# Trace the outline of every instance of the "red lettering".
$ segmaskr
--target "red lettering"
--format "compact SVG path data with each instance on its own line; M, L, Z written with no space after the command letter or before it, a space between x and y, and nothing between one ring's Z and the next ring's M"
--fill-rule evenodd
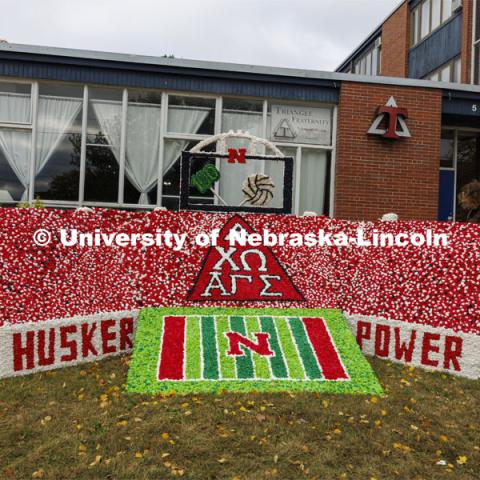
M134 320L131 316L127 318L122 318L120 321L120 350L124 350L133 348L133 344L131 336L133 334Z
M390 335L390 327L385 325L377 325L375 335L375 355L382 357L388 357L389 353Z
M26 369L34 369L34 331L27 331L26 334L26 344L24 347L22 344L22 333L13 333L13 353L14 371L19 371L23 370L23 357L26 357Z
M439 353L440 349L438 345L432 345L432 341L437 342L440 340L440 334L435 334L427 332L424 335L422 348L421 361L422 365L426 365L434 367L438 367L438 360L433 360L429 358L429 352Z
M66 349L70 350L70 354L65 354L60 357L61 362L65 362L72 361L77 359L77 342L74 340L69 340L67 335L77 332L77 325L69 325L60 327L60 347Z
M267 356L271 356L275 354L270 350L268 338L269 338L269 333L256 333L252 334L257 338L257 343L256 343L236 332L226 332L225 335L227 336L229 343L229 349L226 355L237 356L244 356L244 351L240 349L240 344L260 355Z
M105 320L101 322L102 349L104 354L109 353L116 353L116 346L108 343L116 339L116 332L111 332L109 331L111 327L115 327L115 320Z
M445 340L445 344L444 369L450 369L450 363L452 363L453 367L456 371L461 371L461 367L457 358L462 356L462 351L463 341L461 337L447 336Z
M82 349L82 355L84 358L88 356L90 352L97 357L98 353L92 341L94 333L97 327L97 325L95 322L90 325L87 322L81 325Z
M38 365L43 366L52 365L55 360L55 329L51 328L49 331L49 335L48 356L45 352L46 336L46 330L40 330L37 332L38 342L37 350L38 352Z
M358 321L357 326L357 333L356 338L357 342L361 349L363 349L363 340L370 340L371 336L371 323L363 321Z
M246 152L247 152L246 148L241 148L237 149L229 148L228 151L228 163L235 163L237 162L241 164L245 164L246 162Z
M406 364L412 362L412 357L415 344L416 336L416 331L412 329L410 336L410 341L407 347L406 342L401 342L400 332L400 328L395 326L394 330L395 336L395 358L400 361L404 356Z

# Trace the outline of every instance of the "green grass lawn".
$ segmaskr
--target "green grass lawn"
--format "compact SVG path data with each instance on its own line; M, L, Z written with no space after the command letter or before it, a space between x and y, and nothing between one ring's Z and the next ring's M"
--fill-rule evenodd
M47 373L0 381L0 477L15 479L160 479L176 477L203 479L373 479L480 479L480 382L457 378L394 365L378 360L370 360L386 392L385 397L348 396L317 394L239 394L155 397L143 395L127 395L124 390L129 358L123 357ZM443 459L447 465L436 465Z

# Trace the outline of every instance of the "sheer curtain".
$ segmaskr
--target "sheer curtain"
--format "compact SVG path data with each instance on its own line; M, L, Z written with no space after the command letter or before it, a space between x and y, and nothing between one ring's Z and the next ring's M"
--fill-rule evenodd
M313 211L320 215L324 214L327 165L328 159L326 151L320 150L314 150L302 149L300 180L299 184L300 192L300 196L298 213L301 215L306 211Z
M92 107L103 134L105 135L117 161L119 161L120 155L121 120L122 110L122 103L117 101L92 100L91 103Z
M47 163L58 146L62 139L63 134L71 127L75 119L79 113L82 105L82 99L64 97L40 96L38 106L38 128L36 150L36 174L40 173Z
M0 121L4 122L21 123L30 123L31 119L31 99L30 95L13 93L0 93Z
M7 129L0 129L0 147L8 163L24 188L24 191L21 200L28 200L28 191L31 157L31 133L28 131L23 131Z
M220 171L221 177L219 183L219 193L229 206L236 206L240 204L244 198L241 187L244 180L250 175L263 172L263 162L250 160L245 164L230 164L225 160L220 160ZM254 113L237 111L233 112L225 111L222 116L222 131L225 132L241 130L256 136L262 137L263 117L261 113ZM230 144L228 147L239 148L245 145L240 144Z
M25 131L6 129L0 130L0 147L4 155L6 160L25 189L21 199L26 201L28 194L29 174L30 170L31 134ZM27 123L31 121L31 99L30 95L11 93L0 93L0 121L10 122Z
M178 107L170 106L168 112L168 132L180 132L188 134L196 134L209 114L210 110L204 108L184 107ZM190 141L186 140L175 140L166 143L163 164L163 173L165 174L173 165Z
M154 187L157 182L158 171L157 167L158 163L158 154L160 139L160 118L161 110L160 106L154 105L147 105L129 104L127 112L127 135L126 150L125 173L132 185L140 192L139 203L145 205L149 203L148 192Z
M139 204L149 204L148 193L155 185L157 181L158 152L160 137L160 106L133 105L129 104L127 112L127 134L125 172L129 180L140 193ZM120 160L119 150L121 130L121 102L92 101L93 108L101 128L108 139L117 162ZM168 113L168 124L171 131L187 133L196 133L208 115L209 111L204 109L170 107ZM174 140L166 143L165 147L163 169L163 174L171 167L189 142L184 140Z

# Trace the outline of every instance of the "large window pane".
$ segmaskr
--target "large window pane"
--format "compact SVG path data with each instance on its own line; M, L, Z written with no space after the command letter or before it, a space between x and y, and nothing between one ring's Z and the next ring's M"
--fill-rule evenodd
M56 84L40 84L39 89L38 122L36 152L36 166L35 195L43 199L54 200L66 200L77 201L79 196L79 181L82 115L83 87L73 87Z
M457 192L459 192L464 186L472 181L480 178L480 135L477 133L466 133L458 133L457 173ZM466 221L468 212L464 211L457 203L457 221Z
M129 100L127 109L125 178L124 203L156 204L156 190L158 171L160 137L161 101L161 95L154 92L142 91L129 91Z
M442 22L446 21L447 19L451 17L452 13L452 0L443 0L443 7L442 18Z
M441 136L441 151L440 166L443 168L454 168L454 132L451 130L443 130Z
M327 213L326 208L328 201L328 166L329 152L321 150L306 149L302 149L300 180L299 178L300 197L298 210L300 215L307 211L312 211L322 215Z
M24 84L5 82L0 82L0 122L11 123L20 123L31 124L31 84Z
M171 133L196 134L204 134L206 135L214 133L215 108L215 99L178 96L169 96L169 104L167 126L167 131Z
M429 34L430 30L430 0L425 0L421 7L421 19L420 38L422 39L427 35Z
M441 6L442 0L432 0L432 12L431 29L433 30L437 28L440 25L441 21Z
M88 126L86 162L84 201L111 202L118 202L118 191L120 148L122 102L122 94L121 90L99 89L89 89Z
M450 82L451 76L451 68L450 64L441 69L440 74L440 81L445 82Z
M31 153L31 135L30 131L9 129L0 129L0 201L7 202L22 200L28 200L28 187L30 175Z

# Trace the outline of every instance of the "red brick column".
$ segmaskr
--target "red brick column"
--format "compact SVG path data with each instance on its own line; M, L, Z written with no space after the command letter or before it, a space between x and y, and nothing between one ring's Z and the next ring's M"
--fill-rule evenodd
M463 4L462 39L462 43L461 60L462 64L461 73L461 83L471 83L471 67L472 69L471 61L472 57L473 25L473 0L465 0Z
M385 76L404 77L408 77L408 55L410 43L410 34L409 30L410 18L408 2L404 2L384 23L382 29L382 47L381 70L381 75Z
M338 124L335 187L335 218L375 220L385 213L395 212L404 220L418 219L429 220L437 220L441 121L441 106L442 98L440 90L344 82L342 86L338 114ZM366 134L374 119L377 107L385 104L393 94L399 107L408 109L409 117L406 122L413 138L390 140Z

